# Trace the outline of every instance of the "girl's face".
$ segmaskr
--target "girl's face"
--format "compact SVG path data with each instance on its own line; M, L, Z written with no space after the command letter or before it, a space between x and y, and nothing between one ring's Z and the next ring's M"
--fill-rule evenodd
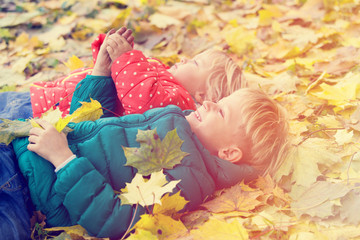
M206 53L202 53L195 56L194 58L190 59L183 58L180 62L175 64L168 70L183 87L201 104L206 93L206 81L209 74L208 69L211 59L209 59Z

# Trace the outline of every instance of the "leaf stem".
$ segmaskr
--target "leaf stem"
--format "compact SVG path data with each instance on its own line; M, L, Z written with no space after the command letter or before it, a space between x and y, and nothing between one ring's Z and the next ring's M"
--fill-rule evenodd
M130 230L131 227L135 218L137 210L139 204L137 202L135 209L135 210L132 217L131 221L126 231L120 240L123 240Z
M250 238L250 240L258 239L260 237L270 232L276 230L273 228L269 228L268 230L261 232L258 234Z
M357 152L354 152L352 155L347 168L347 185L349 185L349 173L350 167L354 157Z
M66 99L71 95L78 89L82 86L82 84L78 84L80 85L76 87L74 91L73 91L67 95L62 99L60 100L50 107L50 109L53 108L58 105L58 104Z
M146 209L148 212L149 214L150 212L150 211L147 205L146 204L145 199L144 199L140 190L139 186L136 186L139 192L140 196L142 199L144 203L144 205Z
M122 116L104 107L100 107L103 109L110 112L111 113L118 117L120 117Z
M300 145L304 142L309 138L310 138L310 136L318 132L329 130L343 130L346 128L341 127L343 128L325 128L317 130L313 132L311 132L303 138L303 140L294 146L298 146Z

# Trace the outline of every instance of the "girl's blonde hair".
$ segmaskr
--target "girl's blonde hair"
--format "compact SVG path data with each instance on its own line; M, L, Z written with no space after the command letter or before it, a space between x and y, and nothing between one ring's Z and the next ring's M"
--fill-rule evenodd
M205 54L212 60L211 64L208 69L209 69L209 74L206 80L206 88L207 90L204 99L210 101L217 102L221 99L229 95L239 89L247 86L246 82L241 69L227 54L223 52L218 50L210 49L202 53Z
M242 103L239 109L242 117L241 122L242 129L245 135L246 143L244 158L245 162L259 170L262 176L268 174L273 175L283 161L288 150L289 145L288 138L288 127L289 129L286 110L279 104L270 98L262 90L246 88L239 91Z

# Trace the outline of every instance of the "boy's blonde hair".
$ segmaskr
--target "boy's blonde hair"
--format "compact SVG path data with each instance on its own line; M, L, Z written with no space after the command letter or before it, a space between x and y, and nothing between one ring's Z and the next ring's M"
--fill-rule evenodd
M229 95L239 89L247 86L246 82L241 69L227 54L223 52L218 50L211 49L206 51L202 54L206 54L212 61L209 67L209 74L206 80L206 88L207 90L204 99L210 101L217 102L221 99Z
M271 176L277 170L283 161L287 152L289 144L288 141L288 122L286 118L286 110L261 90L246 88L239 91L242 103L239 109L242 117L241 122L242 129L247 143L244 149L250 149L250 151L245 150L244 161L241 161L253 166L260 171L261 175L265 175L269 173Z

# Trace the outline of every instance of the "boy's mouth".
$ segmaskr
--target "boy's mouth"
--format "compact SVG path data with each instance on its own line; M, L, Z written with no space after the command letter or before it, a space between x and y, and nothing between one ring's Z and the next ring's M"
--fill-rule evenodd
M201 122L201 117L198 111L196 110L194 113L195 117Z

